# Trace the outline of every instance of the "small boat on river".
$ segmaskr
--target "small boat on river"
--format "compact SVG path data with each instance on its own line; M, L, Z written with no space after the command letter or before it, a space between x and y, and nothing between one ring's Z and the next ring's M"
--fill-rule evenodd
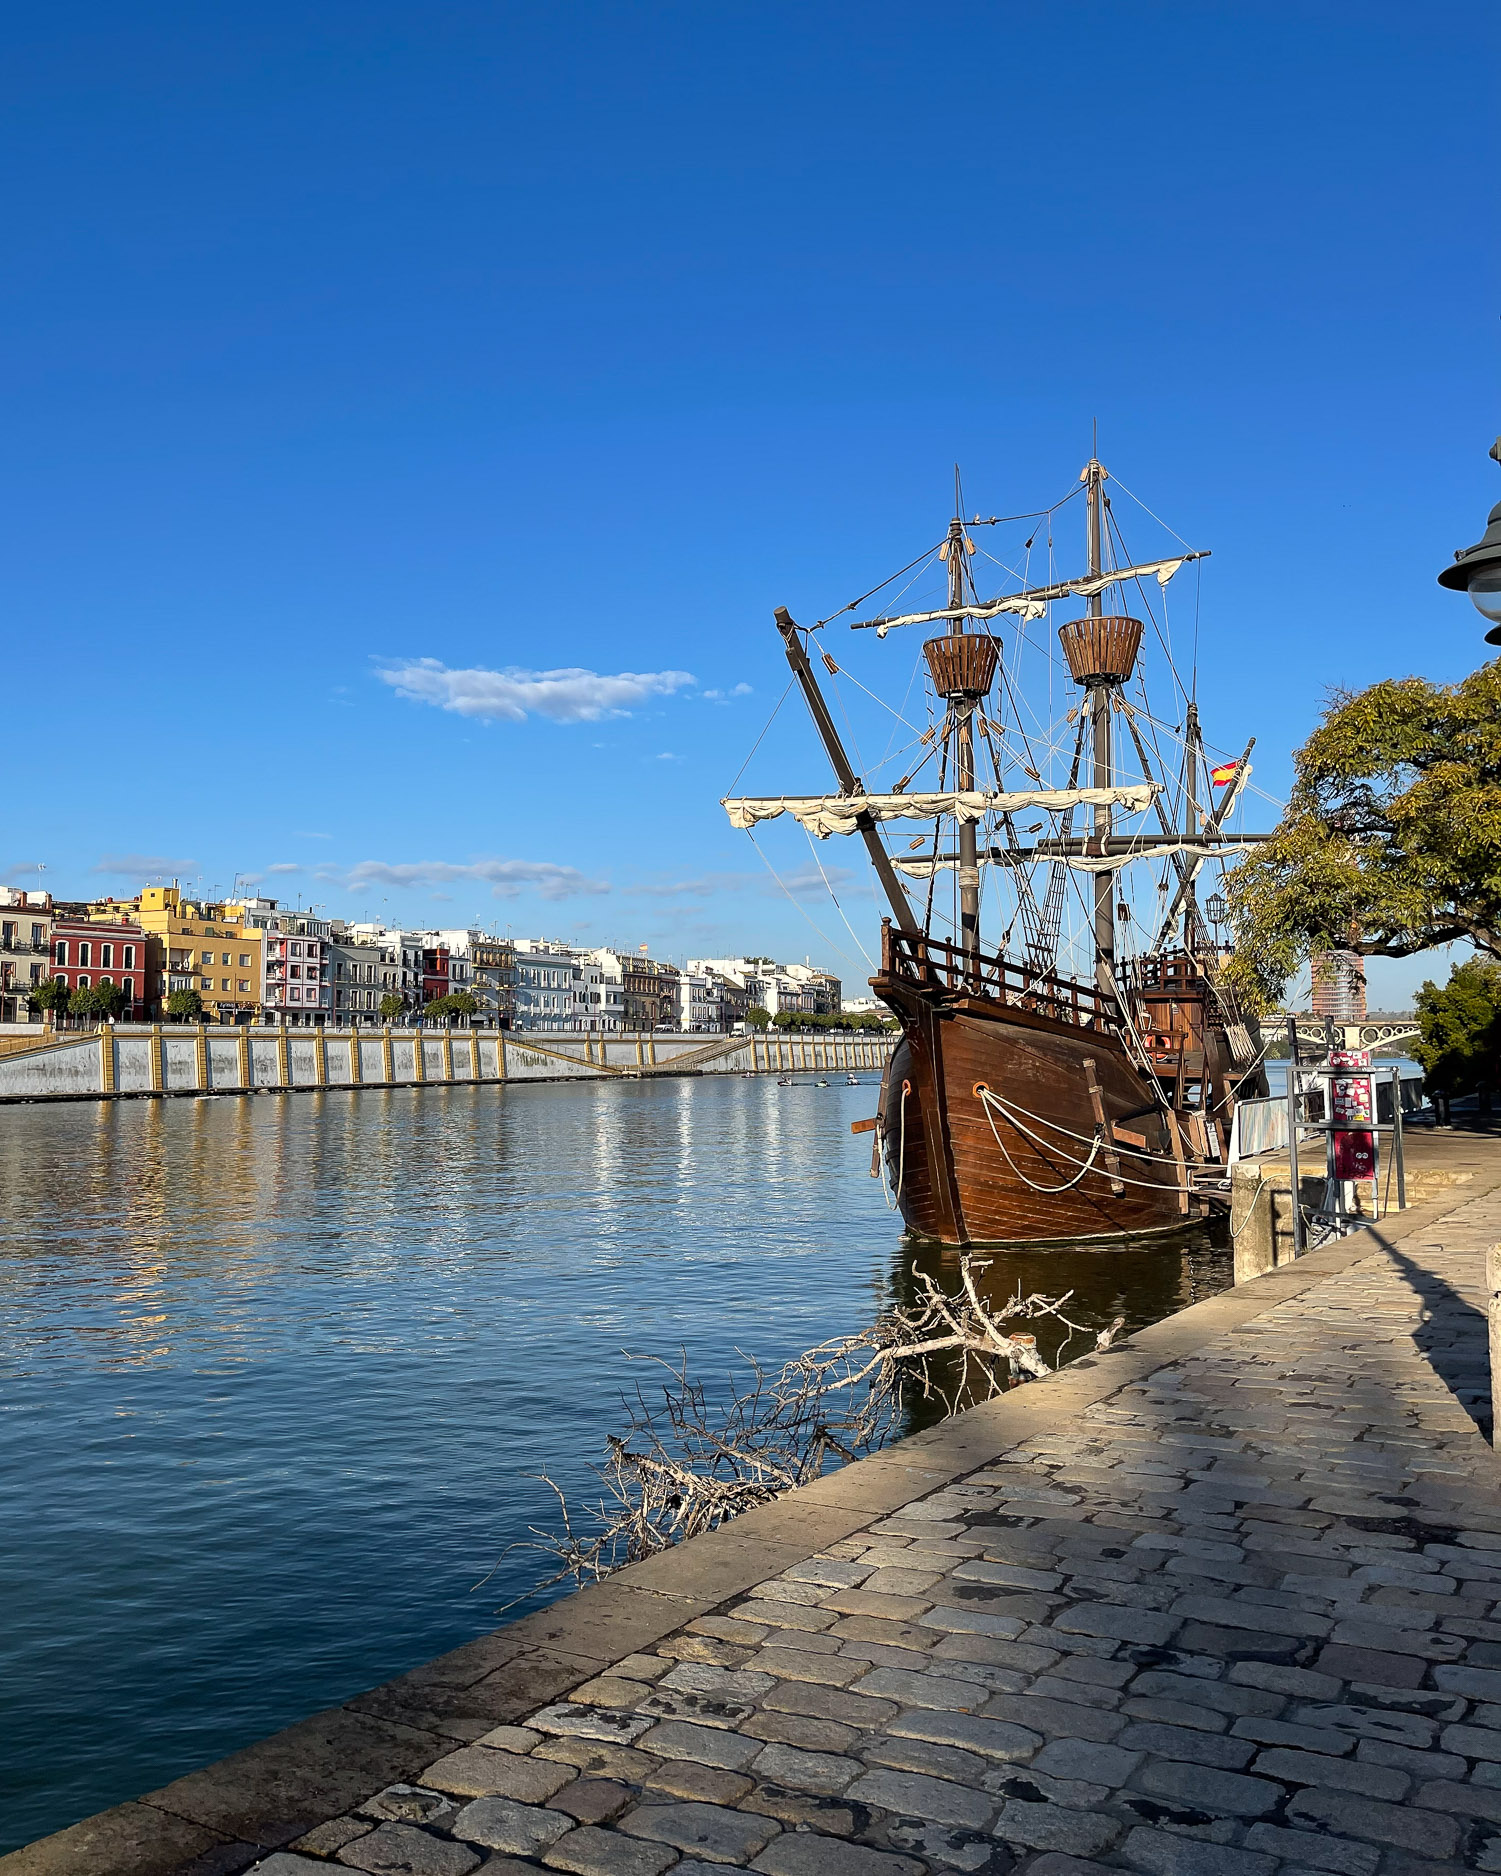
M1250 780L1253 737L1237 760L1213 760L1201 732L1193 675L1176 671L1165 626L1167 582L1205 554L1185 547L1136 563L1124 550L1100 461L1091 458L1069 498L1028 516L962 519L959 500L943 539L892 579L930 562L947 587L929 609L858 617L849 627L880 642L903 627L933 625L913 677L899 673L890 779L855 771L810 651L836 685L846 673L822 634L842 613L804 629L779 608L776 627L839 786L835 794L726 798L731 824L745 830L788 814L814 839L860 836L888 905L873 986L903 1032L881 1083L877 1161L912 1232L947 1244L1100 1243L1175 1230L1216 1201L1236 1101L1267 1092L1258 1030L1222 980L1218 898L1200 899L1200 875L1264 836L1229 827ZM1023 552L980 556L973 531L1013 522L1049 537L1049 580L1029 583ZM1075 577L1051 578L1052 516L1076 495L1083 495L1085 564ZM1147 619L1153 624L1155 674L1171 683L1167 711L1156 710L1145 685ZM975 560L988 557L1003 589L982 597ZM981 946L982 896L1000 935ZM1071 613L1053 632L1031 629L1060 607Z

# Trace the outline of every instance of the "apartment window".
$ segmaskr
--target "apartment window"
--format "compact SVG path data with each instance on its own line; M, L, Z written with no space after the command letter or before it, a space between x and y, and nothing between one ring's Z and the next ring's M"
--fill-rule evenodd
M203 992L207 993L211 993L213 988L212 978L203 978L201 987Z
M43 925L34 922L31 926L31 942L33 946L40 946L45 942Z
M100 961L103 966L113 966L113 944L103 944L100 948L101 952Z
M301 989L294 987L289 990L289 1001L301 1001Z
M83 966L88 966L91 961L90 953L91 947L88 941L81 941L78 945L78 963Z
M227 994L231 989L230 979L221 979L221 990Z
M135 967L135 946L127 945L122 948L123 954L123 966L129 970Z
M59 939L56 943L56 963L66 966L68 962L68 943Z
M106 984L110 984L113 980L107 975L102 975L98 980L101 985Z
M80 975L77 979L77 988L85 988L89 986L89 979L87 975Z
M42 966L38 964L32 964L30 967L30 982L33 986L38 985L41 981Z
M134 996L134 984L132 978L126 977L123 981L123 987L126 997L133 1000Z
M243 994L248 992L249 988L248 980L238 980L236 986L238 992Z
M250 965L251 959L249 954L240 954L238 960L240 968L246 968Z

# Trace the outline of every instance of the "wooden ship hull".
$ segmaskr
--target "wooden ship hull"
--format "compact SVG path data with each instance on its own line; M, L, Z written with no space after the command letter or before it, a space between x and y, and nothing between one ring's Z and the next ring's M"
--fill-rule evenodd
M949 947L928 939L912 942L887 928L881 971L871 985L897 1016L904 1032L884 1079L877 1125L888 1178L908 1229L923 1237L956 1246L1118 1238L1176 1230L1198 1209L1191 1193L1184 1125L1164 1100L1158 1083L1131 1059L1105 998L1088 986L1029 974L997 959L982 959L978 974Z

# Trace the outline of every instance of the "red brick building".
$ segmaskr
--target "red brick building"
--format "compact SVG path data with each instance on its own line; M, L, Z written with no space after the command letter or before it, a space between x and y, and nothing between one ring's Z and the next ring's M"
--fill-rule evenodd
M121 1013L123 1021L150 1016L155 1001L147 966L148 933L130 920L96 921L84 916L55 912L52 922L52 975L66 981L70 990L110 981L120 986L127 1000Z

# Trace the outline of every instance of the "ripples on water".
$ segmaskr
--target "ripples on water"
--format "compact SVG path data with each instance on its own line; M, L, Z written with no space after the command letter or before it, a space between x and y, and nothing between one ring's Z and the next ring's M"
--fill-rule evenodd
M727 1374L740 1348L774 1364L825 1338L864 1327L892 1296L910 1296L913 1259L847 1126L873 1110L874 1087L824 1089L727 1078L9 1108L0 1113L0 1430L0 1609L0 1850L134 1795L496 1626L496 1609L537 1577L536 1562L515 1556L475 1591L506 1545L551 1518L551 1495L527 1474L543 1466L576 1490L638 1373L621 1353L687 1355L696 1375ZM1195 1245L1139 1253L1002 1253L986 1279L990 1289L1075 1287L1078 1319L1149 1321L1225 1282L1224 1260ZM951 1282L954 1260L929 1248L922 1266Z

